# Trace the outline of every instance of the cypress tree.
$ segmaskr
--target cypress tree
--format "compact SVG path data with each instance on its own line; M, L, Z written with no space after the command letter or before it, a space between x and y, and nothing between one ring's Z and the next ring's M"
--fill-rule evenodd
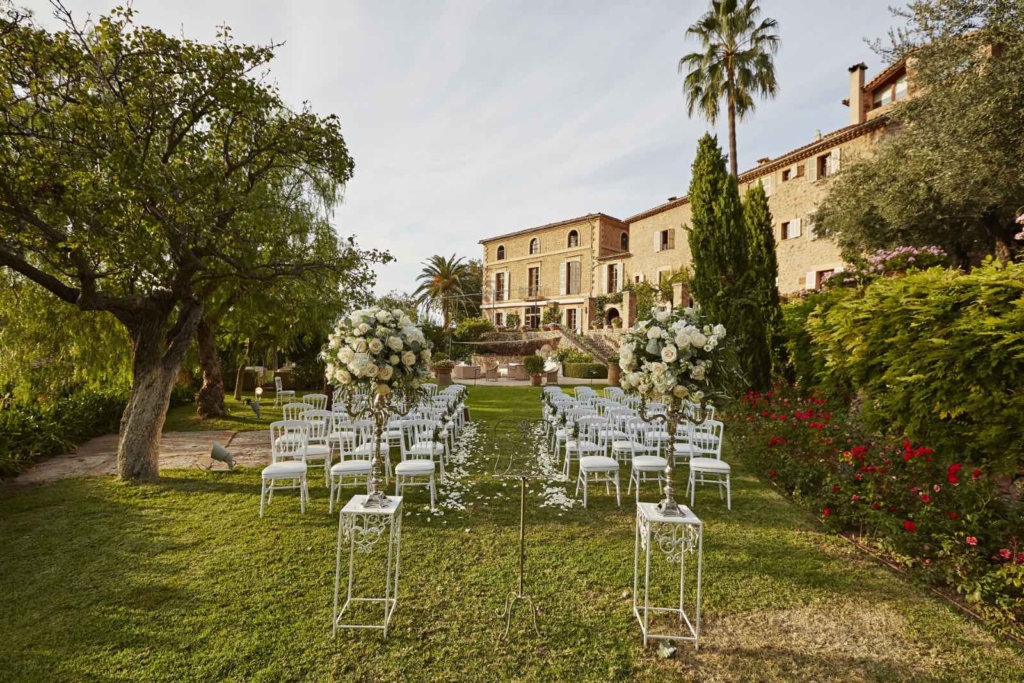
M760 182L748 190L744 202L744 216L747 236L749 263L748 275L749 291L755 320L753 325L761 329L750 331L759 335L760 339L751 339L748 345L748 354L752 357L749 364L748 379L752 387L759 390L769 389L773 371L780 374L785 362L782 334L782 315L777 286L778 268L772 224L773 220L769 207L767 194Z
M740 354L744 371L749 377L762 371L757 365L766 361L763 355L751 352L750 346L765 338L757 317L752 315L753 301L748 290L748 240L737 182L727 171L725 158L716 138L706 133L698 143L697 154L693 164L689 196L691 208L691 225L689 229L689 242L693 266L691 293L711 320L725 325Z

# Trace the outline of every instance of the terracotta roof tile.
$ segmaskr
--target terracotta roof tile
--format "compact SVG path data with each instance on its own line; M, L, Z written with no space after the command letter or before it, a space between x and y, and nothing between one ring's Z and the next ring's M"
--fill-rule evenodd
M622 225L627 225L626 221L614 217L603 213L592 213L577 217L547 224L502 234L480 240L478 243L482 244L493 241L545 229L567 225L597 218L604 218Z

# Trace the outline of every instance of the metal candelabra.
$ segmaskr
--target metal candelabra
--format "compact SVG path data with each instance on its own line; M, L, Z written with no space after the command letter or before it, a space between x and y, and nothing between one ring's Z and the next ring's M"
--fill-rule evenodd
M665 413L651 415L647 414L647 402L642 398L638 413L641 419L650 424L664 422L668 431L667 456L667 464L664 471L666 479L664 490L664 499L657 504L657 511L667 516L679 516L683 514L674 496L675 491L673 483L675 456L676 433L680 423L686 421L696 425L702 424L708 418L708 413L706 403L683 405L682 399L673 396L670 401L665 402Z

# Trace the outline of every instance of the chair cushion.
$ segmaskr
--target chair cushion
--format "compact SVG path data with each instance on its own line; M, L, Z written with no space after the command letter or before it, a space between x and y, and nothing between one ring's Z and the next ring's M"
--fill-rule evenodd
M359 455L373 454L373 443L365 443L355 448L351 453ZM381 442L379 450L380 454L389 454L390 450L390 446L385 442Z
M603 451L604 448L592 442L584 441L568 440L566 443L566 447L570 450L595 451Z
M401 475L421 475L430 474L435 471L435 466L432 460L405 460L395 466L395 473Z
M326 445L316 444L311 444L307 446L307 457L321 458L326 457L330 454L330 447Z
M347 460L334 464L331 468L331 474L345 474L357 472L365 472L367 473L371 471L371 462L364 460Z
M418 443L407 450L407 454L418 455L441 455L444 451L444 444L422 443Z
M633 456L632 463L634 469L643 470L663 470L667 465L667 459L661 457L660 456Z
M341 439L345 439L350 440L355 438L356 434L352 431L340 431L338 432L334 432L328 435L328 440L337 441Z
M612 442L612 446L613 450L631 450L635 447L639 448L643 448L643 445L639 443L635 443L629 440L617 440Z
M263 478L284 477L290 477L304 475L307 471L307 464L301 461L280 461L271 464L264 468L262 472Z
M604 456L585 456L580 459L580 466L583 470L594 471L605 471L618 470L619 465L617 460Z
M715 458L698 457L690 459L689 466L691 470L698 470L712 472L730 472L731 469L728 463Z

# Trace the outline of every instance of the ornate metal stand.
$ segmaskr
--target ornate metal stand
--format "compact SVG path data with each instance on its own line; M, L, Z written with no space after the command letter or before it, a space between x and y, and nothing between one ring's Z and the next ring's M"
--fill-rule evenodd
M495 460L494 475L501 478L511 477L518 478L520 485L520 510L519 551L517 585L507 596L504 608L500 615L505 621L505 628L501 639L505 640L509 636L512 619L516 605L521 602L529 607L535 634L540 635L538 624L538 608L531 596L525 590L525 571L526 485L528 479L540 476L540 470L536 455L537 430L542 430L547 426L543 420L502 420L494 427L494 442L498 450ZM532 446L532 457L517 456L517 451Z
M390 619L397 604L401 544L402 496L386 498L385 507L369 508L365 505L367 496L355 495L339 513L333 617L333 636L336 637L338 628L363 629L380 629L386 639ZM387 556L385 576L385 589L383 597L354 597L355 558L357 554L368 556L385 537L387 538ZM353 604L361 602L383 604L383 619L381 623L364 624L344 623L342 619ZM349 547L348 579L345 603L339 608L341 581L342 548L346 540Z
M680 422L689 421L696 425L702 424L707 418L708 413L703 405L696 407L692 415L685 410L680 399L676 398L666 404L666 414L647 415L646 402L641 403L639 417L648 423L665 422L668 434L665 475L664 499L657 504L657 511L664 516L680 516L683 510L674 498L675 491L673 481L675 457L676 433Z
M659 510L657 505L649 503L638 503L634 560L633 611L640 625L645 647L649 640L673 640L694 642L695 650L699 649L702 564L703 524L686 506L681 506L679 514L666 515ZM655 607L650 605L651 554L653 548L662 552L669 563L680 563L679 607ZM696 554L696 595L692 623L684 607L684 595L686 583L686 554ZM669 614L678 617L678 625L684 633L652 633L650 623L651 614ZM642 551L644 555L643 604L639 606L640 557Z

